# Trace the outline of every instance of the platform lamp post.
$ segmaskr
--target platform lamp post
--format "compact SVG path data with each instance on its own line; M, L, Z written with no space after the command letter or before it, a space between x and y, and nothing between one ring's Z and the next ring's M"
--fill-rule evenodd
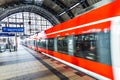
M30 34L31 36L31 15L30 11L28 16L29 20L28 23L29 27Z
M29 25L29 29L31 35L31 21L29 21L28 23Z
M18 45L17 36L17 32L15 32L15 40L14 51L17 51Z
M8 47L10 52L11 52L11 48L10 39L8 35ZM9 16L7 19L7 27L10 27L9 22Z

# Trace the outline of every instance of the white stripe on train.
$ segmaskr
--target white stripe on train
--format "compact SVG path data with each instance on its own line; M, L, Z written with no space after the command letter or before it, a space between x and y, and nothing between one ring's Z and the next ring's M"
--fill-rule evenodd
M84 27L87 26L91 26L92 25L101 23L113 20L119 18L120 18L120 17L116 16L118 17L114 17L101 20L93 22L92 22L78 26L71 28L66 29L54 32L46 34L47 35L55 34L58 33L71 30Z

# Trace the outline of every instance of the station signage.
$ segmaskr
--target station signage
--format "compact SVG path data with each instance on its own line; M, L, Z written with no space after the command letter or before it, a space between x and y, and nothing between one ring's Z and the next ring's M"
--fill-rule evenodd
M24 27L2 27L2 32L24 32Z
M13 33L0 33L0 37L4 37L11 36L15 36L15 34Z

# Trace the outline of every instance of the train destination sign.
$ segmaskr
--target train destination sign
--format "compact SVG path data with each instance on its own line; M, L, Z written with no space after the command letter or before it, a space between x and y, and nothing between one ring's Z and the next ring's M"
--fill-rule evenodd
M2 27L2 32L24 32L24 28L22 27Z

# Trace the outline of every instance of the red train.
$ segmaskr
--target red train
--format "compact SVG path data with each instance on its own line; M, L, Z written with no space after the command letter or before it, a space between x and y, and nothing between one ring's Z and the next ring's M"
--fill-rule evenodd
M64 63L88 74L100 80L120 80L120 0L115 0L111 2L98 8L94 9L79 16L63 23L57 25L42 32L30 37L29 39L26 39L25 44L30 48L32 48L41 52L46 55L51 57Z

